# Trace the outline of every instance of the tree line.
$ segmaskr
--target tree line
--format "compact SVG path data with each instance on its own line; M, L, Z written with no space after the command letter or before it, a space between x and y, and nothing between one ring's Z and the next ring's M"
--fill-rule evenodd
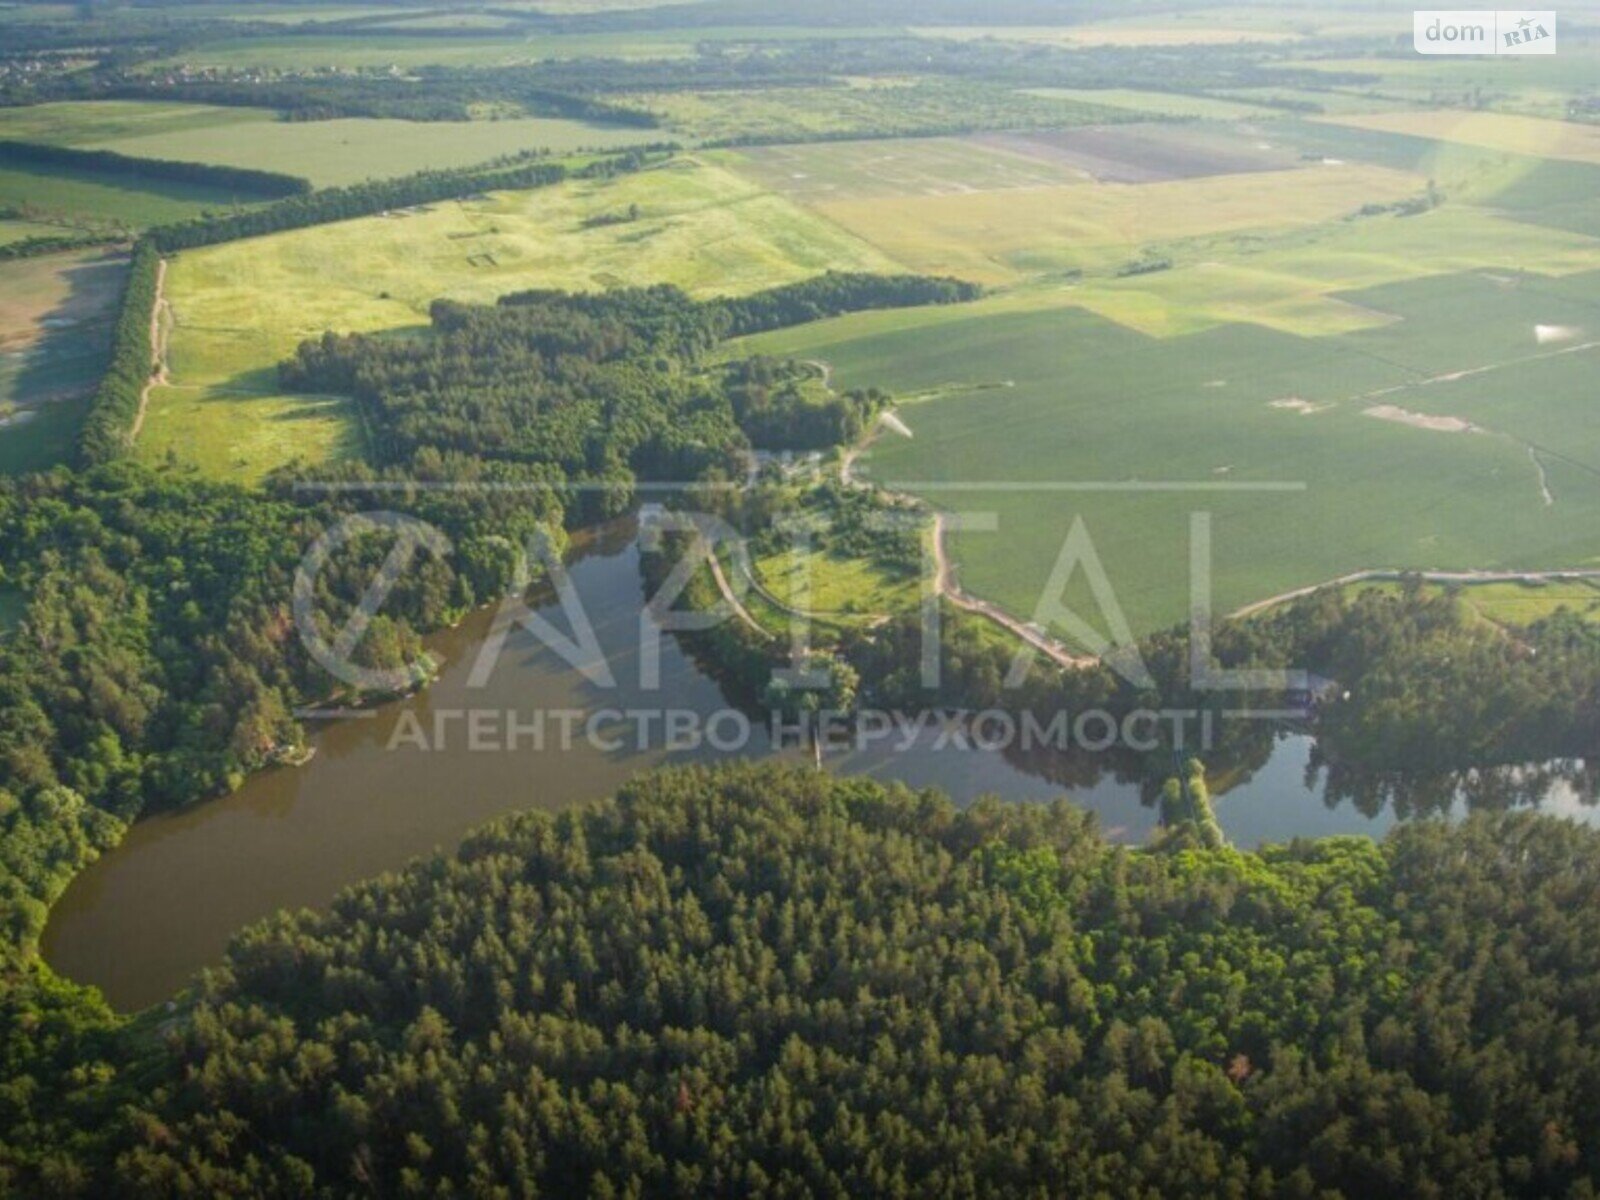
M402 177L322 189L240 212L206 216L153 228L146 233L145 238L164 253L351 219L468 196L492 189L528 189L551 186L569 177L566 165L532 156L461 170L429 170ZM637 160L610 160L610 170L629 169Z
M108 363L92 399L79 435L79 458L87 465L99 465L129 454L145 388L149 387L155 367L152 330L157 300L160 257L154 245L146 239L135 246L114 326Z

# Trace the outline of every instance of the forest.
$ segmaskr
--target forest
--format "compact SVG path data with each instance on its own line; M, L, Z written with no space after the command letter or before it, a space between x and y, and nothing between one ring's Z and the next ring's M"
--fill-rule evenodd
M405 465L424 447L495 461L548 465L572 479L695 481L710 472L738 472L751 440L797 448L838 445L858 433L882 397L757 399L756 367L720 372L702 369L706 356L727 338L869 308L958 303L975 298L979 290L955 280L827 273L812 280L741 298L697 302L672 286L612 290L595 296L542 291L511 294L492 307L440 301L431 306L432 338L404 339L332 334L305 343L280 368L280 385L292 392L353 395L365 412L377 461L386 466Z
M583 811L518 816L474 835L456 852L349 890L325 913L284 914L247 932L162 1030L110 1039L63 999L44 1021L53 1042L98 1062L69 1096L74 1121L10 1161L11 1181L59 1195L341 1196L354 1194L1147 1196L1593 1196L1600 1089L1595 833L1527 814L1408 826L1380 845L1361 838L1299 842L1255 853L1203 848L1185 827L1145 851L1112 848L1077 808L983 803L961 811L940 795L789 767L658 773Z

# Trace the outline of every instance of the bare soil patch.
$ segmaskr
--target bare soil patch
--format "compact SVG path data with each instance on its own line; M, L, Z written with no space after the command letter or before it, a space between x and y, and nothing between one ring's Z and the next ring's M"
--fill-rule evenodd
M1280 170L1301 164L1290 150L1255 136L1227 128L1201 128L1191 124L1131 123L1105 126L1089 126L1047 133L999 133L978 135L973 140L979 144L1018 153L1085 172L1099 182L1138 184L1228 174Z
M1392 405L1375 405L1364 410L1364 415L1429 431L1448 433L1471 433L1484 432L1481 428L1460 418L1446 415L1432 415L1415 412Z

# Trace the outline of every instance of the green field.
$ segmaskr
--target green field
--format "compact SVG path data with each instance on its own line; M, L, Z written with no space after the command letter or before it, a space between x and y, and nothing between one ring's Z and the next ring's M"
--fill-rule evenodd
M884 385L904 395L937 394L901 409L916 438L881 440L863 466L870 477L953 510L998 512L1000 534L959 534L952 543L966 588L1031 615L1073 520L1082 517L1134 629L1148 630L1180 621L1187 608L1189 516L1195 510L1214 514L1217 606L1224 612L1287 589L1374 567L1538 569L1600 562L1600 446L1586 431L1556 443L1558 431L1587 419L1597 354L1582 341L1541 347L1534 321L1582 327L1600 305L1600 272L1567 280L1566 294L1547 292L1536 277L1512 287L1481 274L1421 280L1349 295L1348 302L1401 319L1338 337L1303 338L1242 324L1156 339L1076 309L984 314L876 331L857 317L753 340L754 350L825 356L844 386ZM1465 416L1487 432L1452 435L1366 414L1381 403L1418 413ZM1095 613L1080 572L1070 598L1077 612ZM1562 455L1537 464L1529 445L1551 446Z
M1219 174L1132 185L1081 182L1008 190L969 166L969 191L929 186L961 182L961 163L946 152L917 164L914 144L895 145L891 172L855 148L827 146L743 155L739 166L917 269L948 271L1000 285L987 299L957 309L866 313L752 339L743 349L829 361L839 386L882 386L898 394L915 439L880 439L863 465L866 475L950 510L998 512L1002 532L953 537L964 586L1030 616L1075 518L1082 517L1133 627L1143 632L1181 621L1187 608L1189 514L1213 513L1218 611L1365 568L1538 570L1600 563L1600 435L1589 416L1600 341L1600 234L1592 201L1600 168L1510 151L1503 138L1530 126L1502 117L1475 126L1476 145L1448 139L1436 119L1380 118L1374 130L1284 119L1239 127L1311 164L1291 171ZM1440 206L1409 215L1359 208L1414 200L1431 180ZM1581 158L1588 133L1561 130L1540 145ZM1165 259L1168 269L1123 276L1115 266L1137 255ZM1070 594L1076 612L1096 612L1081 571ZM1476 593L1502 615L1516 597ZM1141 152L1160 158L1159 138Z
M204 43L153 65L152 69L170 67L241 69L256 67L280 69L371 68L441 66L492 68L603 54L631 58L685 58L693 53L693 41L650 33L640 37L569 37L514 35L440 38L423 35L366 37L353 33L275 38L242 38Z
M141 455L156 464L176 460L219 476L252 480L296 457L315 462L350 453L360 445L344 404L278 395L274 366L302 340L327 330L372 331L424 325L429 304L441 296L488 303L508 292L539 286L591 290L632 283L673 282L699 295L747 292L813 275L829 268L894 272L898 264L844 232L719 167L682 158L665 167L606 181L583 181L531 192L507 193L186 252L173 260L168 289L176 324L171 343L172 387L157 389L140 443ZM637 204L638 220L593 226L591 218L627 212Z
M0 474L14 474L47 467L70 458L86 403L103 369L115 306L120 296L126 259L99 250L0 262Z
M187 48L147 69L181 66L237 69L255 67L295 70L441 66L489 68L555 60L598 58L634 60L691 58L700 42L803 38L815 35L801 27L696 26L630 31L556 34L513 28L499 30L485 28L482 36L429 37L414 20L392 27L419 29L417 36L363 36L357 32L263 38L223 39ZM878 37L898 32L891 27L840 27L828 29L829 38Z
M1425 182L1407 173L1357 164L1223 175L1139 184L1074 184L1025 190L819 201L817 211L916 270L959 276L990 284L1011 284L1069 272L1110 274L1147 255L1171 256L1173 244L1231 235L1285 231L1337 220L1370 202L1392 203L1418 194ZM1191 246L1190 257L1217 257L1215 245Z
M77 232L74 228L48 223L24 220L0 219L0 246L35 238L70 236Z
M795 88L781 87L751 91L688 91L627 93L617 97L621 102L656 113L676 136L707 142L741 139L791 142L833 136L913 136L968 129L1053 128L1129 118L1127 111L1064 98L1044 98L994 84L956 81L878 80L853 86Z
M1051 99L1066 99L1124 109L1141 115L1225 120L1267 115L1270 111L1253 104L1205 96L1171 92L1142 91L1131 89L1086 89L1046 88L1027 90L1026 94Z
M166 104L86 102L56 104L0 111L0 138L49 142L91 149L109 149L125 155L270 170L310 179L316 186L335 186L418 171L468 166L516 152L544 149L560 152L634 145L658 138L653 132L564 119L516 118L462 122L423 122L356 118L287 123L266 110Z
M1500 113L1435 110L1343 116L1337 122L1357 128L1464 144L1511 154L1600 165L1600 126Z
M1116 47L1173 47L1230 45L1241 43L1291 42L1301 36L1293 31L1231 23L1222 26L1210 12L1192 19L1165 17L1148 20L1115 20L1066 25L1030 26L928 26L915 29L919 35L968 41L983 40L1013 41L1065 48Z
M0 209L19 209L31 215L98 227L111 226L134 229L188 219L206 211L232 208L239 199L232 191L188 184L168 183L125 184L101 173L56 167L48 169L17 165L0 166Z
M891 576L868 560L843 557L818 550L806 552L790 549L755 560L752 566L761 590L781 605L814 615L821 620L841 625L871 624L884 616L914 610L920 593L916 580ZM774 614L763 613L752 602L751 606L776 633L785 631L791 620L781 609ZM755 600L763 599L758 591Z
M770 146L718 153L716 159L768 188L801 202L903 195L938 195L1048 186L1083 181L1085 176L1072 168L966 138L945 137Z
M71 146L113 148L124 139L178 134L275 120L274 115L267 110L154 101L121 101L108 100L48 103L0 110L0 138Z

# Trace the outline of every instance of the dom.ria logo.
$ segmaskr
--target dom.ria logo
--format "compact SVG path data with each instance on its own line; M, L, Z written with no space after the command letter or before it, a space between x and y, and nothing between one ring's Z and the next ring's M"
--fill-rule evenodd
M1414 45L1418 53L1468 55L1513 54L1554 54L1556 50L1556 15L1555 11L1437 10L1423 10L1414 12Z

